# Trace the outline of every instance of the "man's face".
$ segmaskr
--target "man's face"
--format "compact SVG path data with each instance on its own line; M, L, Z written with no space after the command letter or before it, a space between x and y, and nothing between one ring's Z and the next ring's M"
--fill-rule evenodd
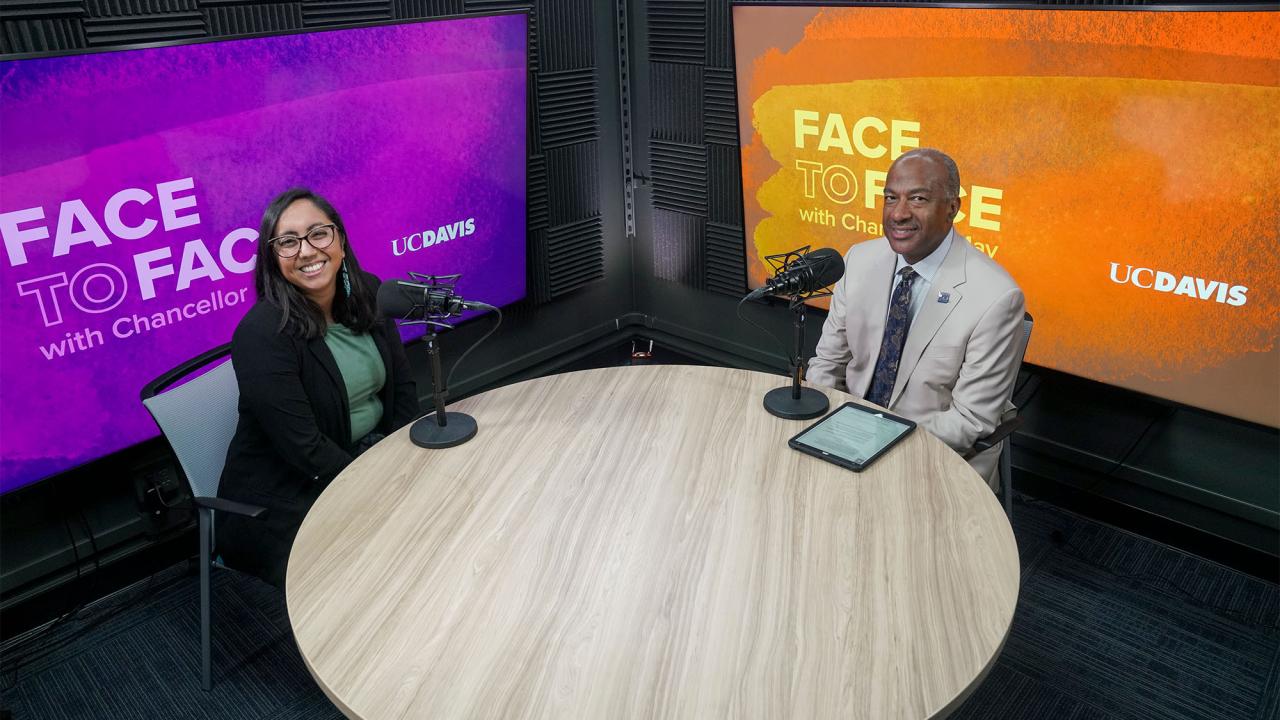
M927 157L914 156L897 160L891 167L885 184L883 219L885 234L893 250L911 263L919 262L935 250L947 236L960 205L958 198L950 198L946 188L946 171L942 164Z

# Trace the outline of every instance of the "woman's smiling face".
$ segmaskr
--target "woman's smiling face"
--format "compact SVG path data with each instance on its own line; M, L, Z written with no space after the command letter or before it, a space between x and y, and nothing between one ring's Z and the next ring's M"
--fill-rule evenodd
M288 282L297 287L323 309L331 307L341 266L345 256L345 239L338 235L332 220L311 201L303 199L291 203L282 213L273 233L274 242L285 236L302 239L298 244L296 256L287 257L276 256L281 274ZM334 235L327 246L317 249L306 236L322 226L328 226L328 232Z

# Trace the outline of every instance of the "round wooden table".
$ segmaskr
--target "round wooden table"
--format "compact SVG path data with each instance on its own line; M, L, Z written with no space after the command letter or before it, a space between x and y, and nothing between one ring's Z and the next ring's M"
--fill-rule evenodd
M452 405L477 419L480 434L463 446L430 451L411 445L406 428L383 441L347 468L320 497L300 529L287 568L287 604L298 647L316 681L342 711L357 718L690 718L923 718L945 716L964 700L994 663L1009 630L1018 593L1019 567L1014 536L998 502L981 478L938 440L920 429L860 475L793 450L785 442L809 423L777 419L762 410L763 393L787 381L779 376L713 367L655 366L605 369L556 375L493 390ZM830 390L833 408L850 398Z

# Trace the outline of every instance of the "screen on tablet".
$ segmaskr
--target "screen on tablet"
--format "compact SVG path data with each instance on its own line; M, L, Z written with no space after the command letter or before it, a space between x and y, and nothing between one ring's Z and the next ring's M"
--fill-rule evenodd
M793 443L806 446L820 452L859 466L866 464L912 429L915 425L894 416L850 403L841 407L793 439Z

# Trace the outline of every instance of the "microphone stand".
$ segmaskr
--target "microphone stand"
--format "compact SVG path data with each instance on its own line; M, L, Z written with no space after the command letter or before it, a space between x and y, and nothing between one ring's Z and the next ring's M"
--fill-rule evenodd
M829 399L824 393L809 387L801 387L801 378L804 365L802 356L805 332L806 312L806 305L801 295L792 295L789 304L793 314L793 353L789 359L789 369L792 383L788 386L780 387L770 391L764 397L764 407L771 414L786 419L804 420L818 417L826 413L829 407Z
M801 377L805 366L803 356L806 316L805 300L832 295L830 290L821 289L814 291L792 293L788 304L793 313L793 350L789 358L790 385L769 391L764 397L763 405L770 414L784 419L801 420L816 418L826 413L829 407L829 398L823 393L811 387L801 387ZM807 245L794 251L768 256L764 259L775 269L775 277L794 267L793 263L810 251Z
M432 449L448 448L465 443L477 434L478 426L474 418L462 412L446 411L447 388L441 365L441 357L437 327L452 328L445 320L452 315L447 307L442 310L425 303L424 308L425 319L419 322L426 325L428 331L425 337L432 375L434 412L414 422L410 429L410 439L416 446ZM433 276L410 272L411 277L432 287L451 291L461 275Z
M462 412L444 410L447 392L441 366L441 357L437 333L433 327L435 323L428 323L428 332L425 337L431 368L433 387L433 401L435 412L414 422L410 429L410 439L417 446L426 448L437 449L452 447L466 442L477 434L478 427L474 418Z

